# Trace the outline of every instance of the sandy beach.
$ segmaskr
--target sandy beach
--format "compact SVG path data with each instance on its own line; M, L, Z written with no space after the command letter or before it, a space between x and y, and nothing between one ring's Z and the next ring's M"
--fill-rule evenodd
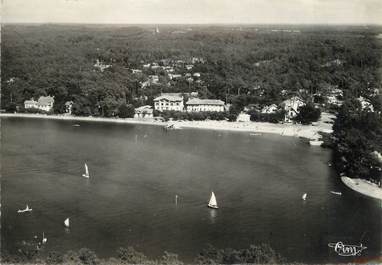
M62 115L49 115L37 114L15 113L1 113L0 117L9 117L32 118L63 120L102 122L107 122L133 124L143 124L150 125L165 126L170 123L175 125L175 128L193 128L198 129L221 130L248 132L256 134L261 133L267 133L276 134L284 136L301 137L316 141L321 138L319 132L332 133L332 125L330 122L334 119L334 115L326 113L322 113L321 119L317 122L311 125L305 125L289 123L281 123L277 124L262 122L239 122L217 121L210 120L202 121L176 121L164 122L152 119L118 118L85 117Z
M371 183L366 180L362 179L352 179L348 177L344 176L340 178L344 184L351 189L364 195L381 200L382 200L382 189L380 188L375 184Z

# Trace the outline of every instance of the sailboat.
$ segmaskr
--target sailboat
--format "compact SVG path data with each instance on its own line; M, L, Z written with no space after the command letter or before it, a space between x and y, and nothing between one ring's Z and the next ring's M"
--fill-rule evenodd
M33 211L31 210L33 209L28 207L30 206L26 205L26 208L21 210L16 211L19 213L29 212Z
M70 224L69 218L68 218L66 219L65 219L64 223L65 227L69 228Z
M210 200L208 204L208 207L215 209L218 209L219 208L217 204L216 198L214 192L211 192L211 195Z
M42 244L43 244L47 243L47 239L44 234L44 231L43 233Z
M85 174L82 174L83 177L88 178L90 177L87 164L86 163L84 164L85 170Z
M307 193L304 193L302 197L303 200L306 200L307 196Z

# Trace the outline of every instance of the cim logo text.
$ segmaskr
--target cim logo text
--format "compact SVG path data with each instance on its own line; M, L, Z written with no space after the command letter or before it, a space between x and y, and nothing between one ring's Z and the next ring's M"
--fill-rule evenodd
M329 243L328 246L335 249L333 250L340 256L360 256L362 251L363 250L368 248L362 245L363 244L357 245L347 245L342 243L344 242L339 242L335 243Z

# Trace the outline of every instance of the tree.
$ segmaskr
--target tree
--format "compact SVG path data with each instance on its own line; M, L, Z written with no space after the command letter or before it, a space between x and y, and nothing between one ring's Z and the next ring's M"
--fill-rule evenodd
M129 104L130 105L123 104L119 106L118 111L118 116L121 118L133 118L135 113L135 110L133 105Z
M231 248L225 249L217 249L212 246L208 247L201 252L196 260L196 264L275 264L283 262L283 258L274 250L270 246L265 244L259 245L251 245L249 248L236 250Z
M122 263L129 264L148 264L149 260L143 253L137 251L132 247L128 247L127 249L125 248L120 248L117 250L117 254L119 259Z
M301 123L304 124L309 124L316 121L320 118L321 114L321 110L318 108L317 108L312 104L309 104L302 106L299 108L299 112L295 118L296 121Z
M178 258L178 255L176 254L165 251L163 256L162 257L161 261L160 259L160 264L163 265L183 265L183 261L182 263Z
M98 264L98 259L95 253L92 251L86 248L83 248L78 251L78 255L79 259L82 263L82 264L87 265L94 265Z
M47 255L46 262L49 264L62 264L63 262L63 255L58 252L54 251L50 252L49 251L48 257Z

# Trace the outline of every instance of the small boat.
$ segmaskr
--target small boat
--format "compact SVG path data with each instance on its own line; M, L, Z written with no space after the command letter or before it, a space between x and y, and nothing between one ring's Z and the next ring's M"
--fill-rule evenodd
M42 244L43 244L47 243L47 239L44 234L44 231L43 233Z
M177 206L178 202L178 195L175 195L175 203Z
M26 205L26 208L21 210L16 211L19 213L29 212L33 211L31 210L33 209L28 207L30 206Z
M76 127L80 127L80 124L74 124L71 126Z
M90 177L87 164L86 163L84 164L85 170L85 174L82 174L83 177L88 178Z
M343 194L341 192L331 191L330 190L331 193L337 195L341 196Z
M164 128L166 130L174 130L179 129L181 128L174 123L171 124L167 124Z
M215 209L218 209L219 208L217 204L216 198L214 192L211 192L211 195L210 200L208 204L208 207Z
M65 227L69 228L70 224L69 218L67 218L66 220L65 218L64 225Z
M305 193L302 195L302 199L305 200L306 200L307 196L307 193Z
M167 124L164 128L164 129L169 130L170 129L174 129L174 124Z

